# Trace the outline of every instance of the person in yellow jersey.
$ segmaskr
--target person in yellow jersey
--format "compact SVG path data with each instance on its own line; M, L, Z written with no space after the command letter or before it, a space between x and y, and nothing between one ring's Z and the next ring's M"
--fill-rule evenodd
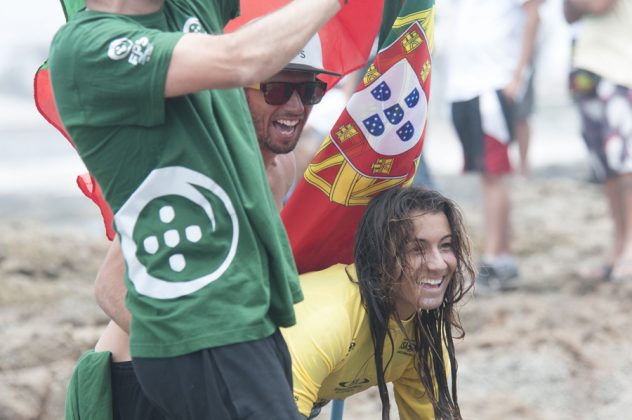
M400 420L440 419L460 419L456 382L456 364L453 335L463 336L463 331L456 314L456 304L468 291L475 273L471 259L469 240L460 211L454 203L437 192L417 187L391 189L371 201L359 226L355 244L355 265L336 265L324 270L302 275L300 281L306 299L296 306L297 326L281 330L292 356L294 398L304 418L314 418L325 404L334 399L343 399L377 385L382 403L382 419L388 419L390 410L387 383L392 382Z

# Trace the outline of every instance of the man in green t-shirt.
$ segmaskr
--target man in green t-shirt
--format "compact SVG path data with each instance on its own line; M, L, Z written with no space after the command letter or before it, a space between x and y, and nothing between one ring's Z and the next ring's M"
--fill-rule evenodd
M85 9L76 14L54 37L49 56L51 78L60 116L82 159L100 185L115 216L115 224L126 266L126 305L132 314L130 344L135 372L148 397L170 418L208 418L210 412L217 419L246 417L250 407L241 403L252 400L266 401L267 418L296 418L289 380L283 376L282 342L276 328L294 324L293 303L302 299L290 247L265 178L265 173L243 91L235 87L259 82L276 73L340 7L339 0L295 0L282 9L227 35L218 35L228 20L238 14L238 1L87 0ZM218 380L243 373L220 363L218 358L238 346L243 356L278 363L278 385L249 386L247 391L232 389L228 400Z
M74 419L81 420L87 412L110 410L121 418L148 419L155 420L162 417L145 397L134 374L129 352L129 324L130 316L124 305L125 288L123 283L124 263L118 244L115 240L97 277L96 286L97 302L112 319L97 343L95 351L84 354L77 364L67 394L67 414L72 413ZM313 37L307 45L282 71L258 86L248 87L245 91L270 187L277 205L280 209L295 177L296 165L293 151L297 143L314 104L319 102L325 92L325 84L316 78L319 73L335 74L324 69L317 37ZM264 375L263 368L256 369L259 376ZM102 407L104 399L111 402ZM89 376L91 381L82 380Z

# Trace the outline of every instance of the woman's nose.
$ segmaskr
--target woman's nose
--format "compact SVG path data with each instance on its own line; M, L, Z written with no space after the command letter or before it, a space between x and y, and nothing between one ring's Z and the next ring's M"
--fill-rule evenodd
M426 253L425 260L426 265L429 271L437 272L438 271L443 271L447 268L447 264L440 251L438 249Z

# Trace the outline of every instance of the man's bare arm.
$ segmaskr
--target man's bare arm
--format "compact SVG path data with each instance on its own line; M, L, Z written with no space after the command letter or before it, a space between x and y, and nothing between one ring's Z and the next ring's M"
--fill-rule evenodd
M529 69L533 61L537 36L540 20L539 7L542 0L528 0L523 6L525 17L525 23L521 46L521 50L518 62L514 71L513 80L505 89L505 93L507 97L514 101L518 99L517 94L527 80L526 73Z
M568 23L573 23L587 14L601 14L607 11L615 4L617 0L564 0L564 15Z
M105 259L97 275L95 286L95 295L97 303L110 318L122 329L128 333L130 329L131 315L125 306L125 302L126 288L124 283L125 263L122 255L118 238L112 242Z
M340 8L340 0L295 0L281 9L254 21L231 33L222 35L186 34L179 41L174 49L167 75L165 90L165 97L179 96L202 90L245 86L265 80L278 72L306 45L308 41Z

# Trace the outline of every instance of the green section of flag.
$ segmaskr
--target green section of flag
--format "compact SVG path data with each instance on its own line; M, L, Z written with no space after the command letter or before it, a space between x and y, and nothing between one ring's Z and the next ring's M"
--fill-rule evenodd
M402 2L399 0L385 0L384 5L382 19L382 23L380 28L378 46L378 50L382 48L385 40L391 31L393 23L398 16L400 11L402 7Z
M407 30L409 25L414 21L418 21L422 26L426 32L430 44L432 45L433 41L435 2L434 0L385 0L384 7L382 25L380 29L379 40L379 49L395 41L401 34Z

